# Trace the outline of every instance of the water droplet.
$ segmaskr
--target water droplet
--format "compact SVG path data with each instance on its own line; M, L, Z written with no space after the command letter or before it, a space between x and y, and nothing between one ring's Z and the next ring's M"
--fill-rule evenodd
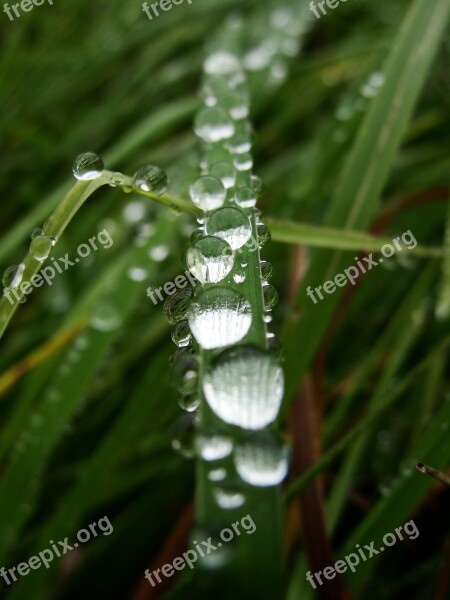
M133 177L134 186L143 191L152 192L161 196L167 191L168 183L167 175L163 169L156 165L149 164L141 167L136 171Z
M227 472L224 468L216 468L218 469L213 469L209 471L207 476L210 481L215 482L222 481L226 478Z
M228 110L229 113L234 120L238 120L245 119L249 116L249 102L248 97L244 94L235 92L237 93L231 93L221 98L221 105Z
M244 153L243 154L239 154L235 156L233 160L233 164L238 171L246 171L250 170L253 166L253 159L250 153Z
M206 236L196 241L194 245L186 251L186 262L187 266L191 272L202 284L211 283L217 283L223 280L229 274L233 267L234 263L234 253L230 246L225 240L212 236Z
M189 396L195 393L197 389L198 377L198 361L192 353L190 348L178 348L172 355L169 361L171 372L171 384L184 396Z
M268 349L270 353L272 353L276 359L281 363L284 359L284 354L283 347L279 339L276 335L272 333L268 333L267 336Z
M35 239L35 238L44 234L44 233L43 229L39 228L33 228L33 229L30 236L31 240Z
M195 133L205 141L209 143L212 143L227 139L233 136L235 129L232 119L224 109L215 107L210 108L205 108L198 112L195 119L194 128Z
M49 237L44 235L40 235L35 237L31 241L29 250L33 258L41 262L45 260L50 255L53 245L52 239Z
M259 176L252 174L251 177L251 186L257 196L261 195L263 191L263 182L261 178Z
M171 428L172 448L186 458L194 458L195 454L195 438L197 423L197 419L195 415L191 414L183 415L177 419Z
M265 310L270 311L275 307L278 302L279 298L278 293L274 286L269 284L265 284L262 289L263 289L264 306Z
M240 209L234 208L222 208L212 213L206 225L208 235L216 236L221 238L228 242L232 249L236 250L240 248L250 239L252 232L249 218Z
M226 147L231 153L236 154L244 154L248 153L251 149L251 140L248 133L244 132L238 132L230 139L226 143Z
M198 561L201 567L205 570L210 571L214 571L222 569L229 563L233 556L234 551L233 540L225 542L220 536L221 532L217 526L213 528L204 529L197 528L191 533L192 547L201 547L201 543L197 540L204 541L208 540L212 544L215 549L210 551L202 552L197 551ZM208 592L207 597L211 597ZM205 551L205 546L202 547Z
M225 510L229 510L236 509L242 506L245 502L245 496L238 488L232 487L226 486L228 487L213 488L213 494L216 502L219 507Z
M100 176L104 169L104 165L102 159L97 154L89 152L78 155L73 164L73 175L79 180L91 180Z
M201 289L190 306L188 319L193 334L198 343L205 349L221 348L239 342L249 331L252 319L250 304L242 294L224 287L218 287Z
M255 191L251 188L247 186L241 186L235 193L234 199L237 205L242 208L251 208L255 205L257 200Z
M188 310L193 297L193 290L189 287L184 289L180 290L173 295L167 298L164 305L164 309L167 319L171 325L175 325L178 322L186 319Z
M262 429L275 420L279 410L284 390L284 383L283 372L272 354L251 346L241 346L226 350L219 355L212 363L204 378L204 391L207 402L218 417L227 423L251 430Z
M242 271L238 271L233 275L233 279L235 283L239 284L245 282L246 276L246 274Z
M224 203L226 196L226 191L224 185L218 178L209 175L198 178L190 187L189 192L193 203L204 211L211 211L220 208Z
M234 74L236 72L241 70L241 64L239 58L235 55L226 51L217 51L206 58L203 67L205 72L210 75L220 75L225 76Z
M261 272L261 276L264 282L268 281L273 277L274 271L272 264L267 261L261 261L260 266Z
M154 246L149 249L148 254L150 258L156 262L161 262L165 260L169 254L170 251L168 246L166 245L161 244L161 245Z
M257 237L260 247L261 248L265 246L269 243L271 239L271 235L270 231L266 225L259 223L257 226Z
M220 460L230 455L233 449L233 441L228 437L214 432L210 433L204 433L197 436L196 441L196 447L199 455L204 460L208 462Z
M133 266L129 268L127 272L127 276L133 281L137 282L141 282L145 280L148 276L148 274L147 270L141 267Z
M8 288L13 289L18 287L22 281L25 268L25 263L19 263L21 264L11 266L6 269L3 274L2 283L4 288Z
M242 480L251 485L259 487L274 486L279 484L283 481L287 474L289 461L289 449L281 437L271 432L265 431L253 434L235 448L234 455L234 462L236 470Z
M109 185L112 187L122 186L125 182L126 178L125 175L119 172L115 172L110 175Z
M212 166L210 170L210 174L215 177L221 181L225 189L228 189L234 186L236 182L236 171L231 164L226 162L222 162L216 164Z
M116 330L121 324L121 320L120 315L116 307L112 303L106 302L97 307L92 315L91 321L91 325L95 330L106 332Z
M268 43L264 43L257 47L253 49L245 55L244 60L244 64L245 68L249 71L259 71L264 69L269 66L271 60L276 50L268 39Z
M202 87L200 94L205 103L208 107L212 107L216 105L219 99L226 95L230 91L229 87L227 83L223 77L209 77L205 82Z
M201 401L197 394L193 394L189 395L181 396L178 399L178 403L181 409L189 413L193 413L199 408Z
M186 347L191 343L192 339L192 334L189 325L188 321L180 321L172 328L172 339L175 344L179 347Z

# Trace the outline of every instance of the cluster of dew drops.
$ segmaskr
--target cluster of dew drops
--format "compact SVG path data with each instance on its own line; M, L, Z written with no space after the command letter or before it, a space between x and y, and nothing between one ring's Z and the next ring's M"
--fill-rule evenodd
M161 196L167 191L168 179L165 171L156 165L149 164L141 167L130 177L119 172L107 172L107 183L112 187L120 186L127 193L137 191L152 192ZM73 175L80 181L88 181L97 179L105 174L103 160L96 154L92 152L84 152L77 157L73 164ZM40 228L32 229L29 251L30 256L39 262L43 262L49 258L56 241L56 238L45 233L53 223L51 218ZM7 268L3 273L2 282L5 291L19 288L23 280L26 265L22 262ZM27 298L21 297L20 302L25 302Z
M232 51L219 49L209 54L204 63L205 77L201 95L204 104L195 117L194 131L202 141L205 152L200 164L202 174L189 188L191 200L203 212L198 221L200 227L192 234L190 245L183 257L186 266L198 282L195 288L181 290L166 300L165 313L172 327L172 338L178 348L171 357L172 377L179 394L179 404L187 413L176 422L173 428L173 446L186 458L198 457L205 462L215 503L222 509L238 509L246 502L245 486L262 487L275 486L282 482L288 472L289 450L281 435L271 429L280 409L284 388L283 372L279 362L279 350L275 336L267 332L266 349L244 342L254 320L261 318L265 329L278 298L275 288L269 282L274 270L268 261L259 261L259 250L270 241L270 231L260 220L255 206L261 191L261 180L252 174L251 133L248 121L249 99L245 86L246 79L242 62ZM253 315L251 304L242 292L250 268L256 268L261 287L263 315ZM225 425L224 430L200 428L198 416L202 395L210 408ZM201 372L194 345L196 344L210 356ZM237 440L232 439L229 426L238 426ZM254 237L251 218L255 218L256 228ZM253 54L248 60L257 61Z

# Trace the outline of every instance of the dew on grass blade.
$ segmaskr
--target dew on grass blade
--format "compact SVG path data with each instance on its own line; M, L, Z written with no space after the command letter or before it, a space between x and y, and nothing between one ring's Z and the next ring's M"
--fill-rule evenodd
M190 187L189 192L193 203L203 211L211 211L220 208L224 203L226 196L226 191L224 185L221 180L216 177L207 175L199 177Z
M170 430L172 448L185 458L194 458L195 454L195 443L194 445L197 423L197 419L195 415L191 414L185 414L178 418L172 426Z
M260 222L257 226L257 236L260 247L261 248L265 246L269 243L271 239L271 235L270 231L267 226L261 223Z
M179 347L188 347L192 340L192 333L188 321L184 320L176 323L172 330L172 339L175 344Z
M275 307L278 302L279 296L277 290L273 286L269 284L264 284L262 290L263 288L264 307L266 311L270 311Z
M193 334L198 343L205 349L221 348L239 342L246 335L250 328L252 320L251 306L244 296L236 291L220 286L201 290L189 306L188 317L189 323Z
M238 154L234 157L233 162L234 167L239 171L248 171L252 168L253 164L253 159L250 153L243 153L242 154Z
M86 152L77 156L73 164L73 175L79 180L93 180L100 176L104 169L104 165L102 159L96 154L92 152Z
M261 272L261 276L264 282L268 281L273 277L274 271L272 264L267 261L261 261L260 266Z
M229 274L233 267L234 263L234 254L229 244L224 240L218 237L212 236L205 236L196 241L192 247L187 250L186 255L186 264L190 271L202 284L211 283L217 283L223 280Z
M247 186L242 186L236 190L234 197L236 204L241 208L251 208L255 206L256 202L256 195L255 191L251 188Z
M236 470L242 480L251 485L259 487L274 486L280 484L287 475L289 459L289 449L280 436L269 431L264 431L252 434L247 439L236 446L233 457Z
M236 182L236 171L230 163L226 162L217 163L210 168L210 172L211 176L215 177L221 181L226 190L234 186Z
M283 372L275 358L272 354L251 346L242 346L226 350L213 360L204 378L204 391L207 402L218 417L227 423L251 430L261 429L275 420L280 407L284 389L284 383Z
M238 271L233 275L233 279L235 283L239 284L245 282L246 278L246 274L242 271Z
M227 472L224 468L216 468L218 469L213 469L208 472L207 476L210 481L215 482L223 481L226 478Z
M169 362L171 371L171 384L183 395L187 396L193 394L197 389L199 364L197 360L189 348L180 348L175 351L170 358Z
M224 76L231 75L241 70L241 64L238 57L230 52L226 51L217 51L206 58L203 67L206 74L213 75L220 75Z
M195 118L194 129L195 133L205 141L209 143L212 143L227 139L234 135L235 128L232 119L225 110L221 108L214 107L212 108L206 108L200 111Z
M227 207L214 211L210 216L206 225L208 235L216 236L225 240L230 245L233 250L239 249L250 239L252 232L249 218L240 209Z
M167 191L168 183L167 173L157 165L149 164L141 167L133 174L133 182L135 187L143 191L152 192L160 196L164 194Z

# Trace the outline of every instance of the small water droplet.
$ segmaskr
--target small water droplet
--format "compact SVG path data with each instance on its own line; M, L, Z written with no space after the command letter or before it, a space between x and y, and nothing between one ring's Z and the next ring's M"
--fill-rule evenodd
M182 347L176 350L171 356L169 361L171 372L171 384L180 393L184 396L190 396L196 392L198 380L198 362L194 355L192 354L191 349Z
M195 415L190 414L180 416L171 427L171 438L172 448L175 450L185 458L195 458L195 439L197 424L197 419Z
M162 195L167 191L168 183L167 173L157 165L149 164L141 167L134 173L133 180L134 186L143 191L149 192L153 192L158 195Z
M233 276L233 279L235 283L239 284L245 282L246 278L246 276L245 272L241 271L237 271Z
M141 267L135 266L133 266L129 268L127 272L127 276L133 281L137 282L141 282L145 280L148 276L148 271L145 269Z
M205 349L221 348L239 342L249 331L252 319L250 304L242 294L224 287L202 288L189 307L188 316L189 323L193 334L198 343Z
M268 281L273 277L274 271L272 264L267 261L261 261L260 266L261 272L261 276L264 282Z
M196 439L196 446L199 456L204 460L208 462L217 461L222 459L230 455L233 449L233 441L228 437L215 432L206 432L198 435Z
M90 152L79 154L73 164L73 175L79 180L92 180L100 176L104 169L104 165L102 159L97 154Z
M189 287L184 289L180 290L173 295L167 298L164 305L164 310L168 321L171 325L175 325L178 322L186 319L188 310L193 297L193 290Z
M265 246L269 243L271 239L271 235L270 231L267 226L261 223L260 222L257 226L257 236L260 247L261 248Z
M275 307L278 302L279 298L278 293L274 286L268 284L264 284L262 290L263 288L264 307L266 311L270 311Z
M259 487L274 486L279 484L283 481L287 474L289 461L289 451L281 436L275 434L269 431L265 431L252 434L235 448L233 457L236 470L243 481L253 486Z
M213 360L204 377L204 391L207 402L218 417L227 423L251 430L262 429L275 420L279 410L284 390L284 383L283 372L275 358L272 354L251 346L241 346L226 350Z
M122 186L125 182L126 178L125 175L119 172L115 172L111 174L109 181L109 185L112 187Z
M206 236L197 240L192 247L187 250L186 255L186 264L190 271L202 284L211 283L217 283L223 280L230 272L234 265L234 253L229 244L224 240L220 238L212 236Z
M22 281L25 268L25 263L19 263L21 264L11 266L6 269L3 274L2 283L4 288L8 288L13 289L18 287Z
M29 250L34 259L41 262L45 260L50 254L54 244L51 238L47 236L43 235L38 235L32 239Z
M257 196L261 195L263 191L263 182L261 178L259 176L252 174L251 177L251 186Z
M221 98L221 104L229 113L234 120L238 120L245 119L249 116L249 104L248 97L244 94L235 92L228 94Z
M112 331L118 328L121 324L121 320L120 315L116 307L112 303L106 302L99 305L92 314L91 323L92 328L104 332Z
M233 250L239 249L250 239L252 232L249 218L240 209L227 207L214 211L210 216L206 225L208 235L216 236L222 238L230 245Z
M241 64L238 57L230 52L224 51L217 51L206 58L203 67L205 72L210 75L219 75L223 76L232 75L241 69Z
M195 119L194 128L195 133L205 141L209 143L213 143L227 139L233 136L235 129L232 119L224 109L216 107L207 107L198 112Z
M251 149L251 140L247 132L237 132L231 139L227 140L226 144L226 148L234 155L247 154Z
M230 163L225 162L221 162L216 164L211 167L210 172L211 176L215 177L221 181L225 189L228 189L234 186L236 182L236 171Z
M226 478L227 472L224 468L216 468L218 469L213 469L209 471L207 476L210 481L215 482L222 481Z
M145 218L147 210L147 206L143 202L137 201L134 201L127 203L123 210L123 214L124 220L128 223L132 224L141 222Z
M253 166L253 159L250 153L244 153L242 154L237 154L233 160L233 164L238 171L246 171L250 170Z
M216 177L207 175L199 177L190 187L189 192L193 203L204 211L211 211L220 208L224 203L226 196L226 190L221 180Z
M189 413L194 413L199 408L201 401L198 395L194 393L190 395L183 395L178 398L178 403L181 409Z
M247 186L243 186L238 189L235 193L234 199L237 205L242 208L252 208L256 203L257 198L255 191L251 188Z
M189 325L188 321L183 320L176 323L172 330L172 339L175 344L179 347L187 347L191 343L192 339L192 334Z
M245 496L238 488L229 486L221 486L223 487L214 488L213 491L214 498L216 502L219 507L225 510L229 510L236 509L242 506L245 502Z

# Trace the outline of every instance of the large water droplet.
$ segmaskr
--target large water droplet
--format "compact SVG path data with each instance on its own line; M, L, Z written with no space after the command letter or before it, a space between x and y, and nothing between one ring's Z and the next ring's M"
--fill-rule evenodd
M233 74L237 71L241 70L241 65L238 57L230 52L224 51L217 51L206 58L204 62L204 71L210 75L220 75L224 76Z
M31 255L37 260L41 262L45 260L50 255L52 248L54 244L53 239L49 237L44 235L38 235L32 239L29 250Z
M263 487L268 486L274 486L280 484L287 475L289 459L289 451L287 446L281 437L271 432L265 431L253 434L245 441L241 443L235 448L234 455L234 462L236 470L243 481L253 486Z
M164 310L169 323L173 325L182 320L186 319L188 310L192 300L193 294L193 290L190 288L185 288L168 297L165 302L164 306Z
M76 178L80 180L91 180L100 176L104 169L104 165L102 159L97 154L90 152L79 154L73 164L73 173Z
M225 110L221 108L214 107L212 108L206 108L198 112L198 113L195 119L194 128L195 133L204 140L209 143L212 143L227 139L234 135L235 128L232 119Z
M222 182L214 176L202 176L191 185L189 190L191 198L194 204L204 211L211 211L220 208L224 203L226 196L226 191Z
M242 208L252 208L256 203L256 195L255 191L251 188L247 186L243 186L238 189L235 193L234 199L237 205Z
M215 432L207 432L197 436L196 443L197 450L202 459L209 462L220 460L230 455L233 449L233 441L228 437Z
M233 267L234 263L234 253L230 246L225 240L212 236L206 236L196 241L192 247L187 250L186 255L186 262L187 266L191 272L202 284L211 283L217 283L223 280L229 274Z
M222 238L230 245L233 250L239 249L250 239L252 232L249 218L240 209L227 207L218 210L212 213L206 225L208 235L216 236Z
M153 192L161 196L167 191L168 183L167 175L163 169L156 165L149 164L141 167L136 171L133 177L133 183L140 190L148 192Z
M250 328L252 319L250 304L242 294L224 287L218 286L213 288L202 289L190 306L188 319L193 334L198 343L205 349L219 348L237 343L246 335Z
M212 166L210 170L210 174L220 180L225 188L228 189L234 186L236 181L236 171L230 163L225 162L221 162Z
M25 268L25 263L19 263L21 264L11 266L6 269L3 274L2 283L4 288L9 288L13 289L18 287L22 281Z
M284 382L283 373L274 356L269 353L252 346L242 346L226 350L214 360L204 377L204 392L208 403L217 416L227 423L253 430L262 429L275 420L280 407L284 389Z

